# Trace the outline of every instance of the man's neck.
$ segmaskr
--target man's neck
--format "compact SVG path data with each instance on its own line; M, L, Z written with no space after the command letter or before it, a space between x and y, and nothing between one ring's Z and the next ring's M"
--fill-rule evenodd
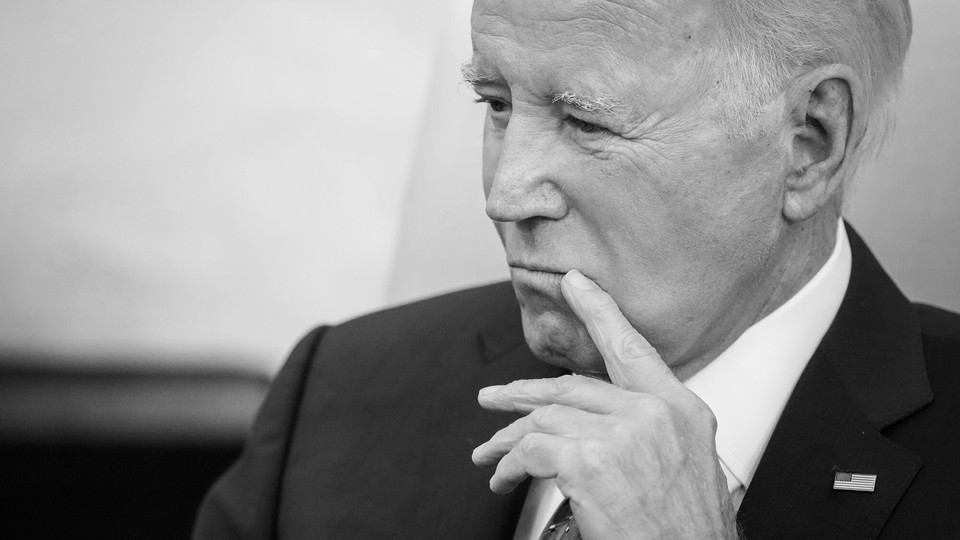
M835 212L826 209L819 214L801 223L792 224L784 231L780 245L766 270L750 291L742 291L741 300L738 306L727 313L714 326L710 336L705 341L712 344L691 355L692 359L673 368L678 379L685 380L702 369L716 358L734 342L747 329L777 309L800 291L823 266L830 256L836 243L837 225L839 217Z
M837 236L837 216L830 211L826 216L819 214L806 222L797 225L798 230L794 231L783 256L768 281L771 292L750 324L751 325L764 318L781 306L807 284L829 258L835 247Z

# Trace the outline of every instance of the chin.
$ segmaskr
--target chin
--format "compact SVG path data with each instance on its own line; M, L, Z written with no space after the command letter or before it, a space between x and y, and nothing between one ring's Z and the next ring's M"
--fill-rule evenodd
M511 268L511 277L520 308L525 339L532 352L543 362L567 369L574 373L601 378L606 378L606 369L603 359L584 326L569 307L560 290L561 273L532 271L520 268Z
M567 369L574 373L597 378L608 378L604 361L585 328L571 311L566 309L555 311L542 311L532 312L528 309L521 307L524 336L529 347L536 357L546 363Z

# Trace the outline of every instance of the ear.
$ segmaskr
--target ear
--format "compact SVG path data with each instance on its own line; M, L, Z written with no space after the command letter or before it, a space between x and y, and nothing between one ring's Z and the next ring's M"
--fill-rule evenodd
M829 204L838 210L843 194L843 180L852 164L850 157L862 137L861 118L861 85L854 71L847 66L834 64L805 71L791 80L787 85L785 97L788 114L788 135L790 147L790 168L784 188L783 216L790 221L802 221L814 215Z

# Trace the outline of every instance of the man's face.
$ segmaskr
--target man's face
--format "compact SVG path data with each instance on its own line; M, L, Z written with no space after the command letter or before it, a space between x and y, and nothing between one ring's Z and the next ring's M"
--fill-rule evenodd
M747 292L755 289L776 249L782 205L781 177L787 162L777 136L735 142L717 124L713 76L697 66L715 36L713 3L701 0L616 2L600 0L476 0L472 19L474 54L467 72L479 95L490 103L484 132L483 175L488 214L494 221L503 243L522 312L526 341L541 359L583 373L604 373L603 362L585 331L560 294L559 281L564 273L575 267L610 293L630 321L674 368L705 355L731 331Z

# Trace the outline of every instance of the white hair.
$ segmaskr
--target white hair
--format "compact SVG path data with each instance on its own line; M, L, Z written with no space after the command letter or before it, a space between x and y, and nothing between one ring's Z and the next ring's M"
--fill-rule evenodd
M717 81L723 106L720 121L733 136L755 137L762 128L760 121L763 107L782 90L785 83L802 66L816 67L833 63L846 64L859 74L863 87L863 103L854 103L865 114L866 124L862 139L852 141L852 170L865 158L878 150L893 121L892 107L900 86L902 67L912 32L912 23L908 0L721 0L720 31L717 44Z
M616 101L611 98L604 96L593 97L581 95L571 91L565 91L555 95L552 100L552 103L562 102L584 111L589 112L605 111L610 112L617 106Z

